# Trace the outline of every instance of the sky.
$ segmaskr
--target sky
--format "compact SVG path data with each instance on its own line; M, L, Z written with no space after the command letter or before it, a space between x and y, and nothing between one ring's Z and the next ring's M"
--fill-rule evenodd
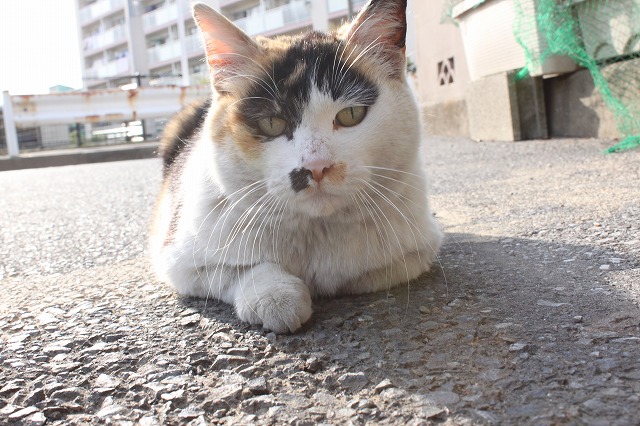
M76 88L82 88L79 48L75 12L74 0L0 0L0 92L7 90L13 95L22 94L35 94L48 93L48 88L59 84Z

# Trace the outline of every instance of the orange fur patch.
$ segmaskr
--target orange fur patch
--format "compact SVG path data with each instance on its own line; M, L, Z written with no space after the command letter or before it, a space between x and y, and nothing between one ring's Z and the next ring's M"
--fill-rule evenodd
M329 169L326 175L327 180L332 183L339 183L343 182L346 176L347 166L345 162L339 162Z

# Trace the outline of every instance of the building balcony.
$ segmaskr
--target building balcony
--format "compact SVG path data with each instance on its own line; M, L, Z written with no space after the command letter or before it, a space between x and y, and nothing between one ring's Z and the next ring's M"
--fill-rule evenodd
M330 15L341 13L346 13L348 10L348 0L328 0L328 11ZM364 4L366 0L353 0L352 2L354 11L356 12L360 10Z
M143 14L143 26L146 33L156 29L165 27L177 21L177 20L181 14L184 19L191 18L191 10L188 2L172 2L162 7L147 13Z
M273 31L307 21L311 19L310 9L306 1L302 0L298 0L276 8L266 10L263 14L256 13L242 19L234 21L234 24L250 35L255 35Z
M148 49L148 61L151 66L155 64L162 63L180 58L181 54L181 46L179 41L173 41L160 45Z
M121 58L106 62L95 62L92 67L85 71L85 75L87 78L98 79L106 79L121 75L126 75L130 73L129 58L126 56Z
M172 61L176 61L180 59L183 51L182 46L179 40L176 40L148 49L148 61L151 66L156 66L159 64ZM204 48L203 48L198 35L190 35L185 38L185 54L189 57L200 55L204 55Z
M102 17L118 11L124 9L125 0L101 0L84 7L79 10L79 20L82 25L96 20Z
M201 55L205 55L205 49L202 43L201 39L198 34L194 34L186 37L185 39L186 51L188 56Z
M119 25L111 28L98 34L93 35L84 39L83 51L86 53L102 49L127 40L127 33L124 25Z
M220 0L220 7L224 7L245 1L246 0Z

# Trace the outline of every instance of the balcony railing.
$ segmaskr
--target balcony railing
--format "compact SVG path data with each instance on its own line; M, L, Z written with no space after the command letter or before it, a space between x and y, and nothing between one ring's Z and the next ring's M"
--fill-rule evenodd
M148 59L150 64L156 64L162 62L169 61L180 57L181 51L181 47L179 41L172 41L165 44L156 46L152 48L148 49Z
M328 0L328 10L329 14L340 12L344 12L348 10L348 0ZM354 0L353 3L354 12L357 12L364 5L365 1L363 0Z
M158 27L165 26L165 24L171 23L177 20L181 11L183 18L191 18L192 15L191 6L187 0L183 2L173 2L153 11L147 13L143 15L143 26L146 31L148 31ZM181 7L181 10L177 9Z
M200 54L204 55L205 51L200 38L197 34L194 34L186 37L185 41L187 53L189 55Z
M273 9L266 10L264 14L257 13L233 22L250 35L254 35L272 31L298 23L306 21L311 19L310 8L308 4L305 0L298 0Z
M173 60L177 60L181 57L182 47L179 40L176 40L148 49L148 60L151 65ZM192 56L198 54L204 55L204 49L202 46L199 36L196 34L185 37L185 48L187 56Z
M143 26L146 31L155 28L159 27L176 20L178 16L178 4L174 2L148 13L143 15Z
M79 17L81 24L84 24L111 13L121 9L124 7L124 0L99 0L99 1L84 7L80 9L79 13Z
M95 62L91 68L86 70L85 75L89 78L105 79L120 75L130 73L129 58L126 56L118 59L106 62Z
M127 38L126 29L123 25L118 25L100 33L87 37L84 41L84 51L87 52L103 48L117 43L126 41Z

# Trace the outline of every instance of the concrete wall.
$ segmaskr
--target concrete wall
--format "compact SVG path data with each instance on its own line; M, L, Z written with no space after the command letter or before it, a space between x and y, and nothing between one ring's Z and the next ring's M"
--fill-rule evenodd
M470 79L459 29L452 23L440 23L445 4L444 0L421 0L412 2L412 15L416 41L417 90L420 104L424 111L427 131L432 134L469 136L468 116L465 95Z
M586 70L580 70L573 73L544 80L544 91L550 137L594 137L611 139L623 136L618 130L615 117L596 88L590 73ZM640 60L636 60L615 64L613 66L633 66L640 70Z

